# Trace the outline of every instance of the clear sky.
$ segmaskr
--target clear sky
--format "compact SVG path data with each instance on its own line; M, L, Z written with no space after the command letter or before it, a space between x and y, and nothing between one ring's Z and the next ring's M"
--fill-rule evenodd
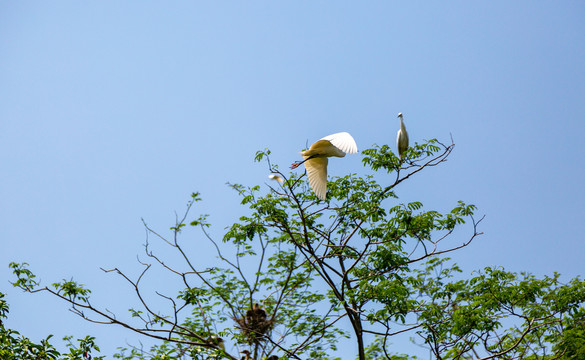
M194 190L203 193L201 212L210 214L215 236L242 213L235 193L224 184L229 181L250 185L266 183L266 165L253 163L255 151L269 147L282 170L295 160L304 145L339 130L352 133L361 151L374 143L395 145L398 112L403 112L412 143L435 137L448 143L451 133L457 146L448 163L426 172L397 191L402 201L420 200L430 208L446 211L460 199L475 204L486 217L480 229L486 234L455 257L467 273L491 265L543 275L558 271L565 279L584 274L585 243L583 236L585 165L585 3L581 1L437 1L371 2L279 1L250 2L140 1L1 1L0 12L0 291L6 292L11 308L7 325L38 341L46 335L94 335L107 355L127 342L136 344L139 338L126 330L90 324L67 311L67 305L46 294L26 295L10 286L9 261L26 262L45 284L73 277L93 289L95 302L123 312L136 302L120 279L102 273L99 267L120 267L132 273L139 270L135 255L141 254L145 233L140 218L161 231L171 226ZM360 154L330 161L330 176L360 171ZM192 232L193 241L203 241Z

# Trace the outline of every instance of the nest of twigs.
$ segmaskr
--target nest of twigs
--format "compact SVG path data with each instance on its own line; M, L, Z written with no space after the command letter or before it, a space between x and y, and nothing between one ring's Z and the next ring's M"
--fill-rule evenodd
M251 344L259 343L265 341L270 335L274 322L272 318L268 318L265 310L261 308L259 304L254 304L254 306L246 312L245 316L241 318L234 318L237 324L237 326L241 331L248 343Z

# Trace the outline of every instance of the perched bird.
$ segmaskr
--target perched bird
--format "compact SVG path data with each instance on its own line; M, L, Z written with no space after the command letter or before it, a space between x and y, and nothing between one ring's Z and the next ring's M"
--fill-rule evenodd
M357 146L352 136L346 132L341 132L335 134L329 135L312 144L308 150L301 152L304 160L300 162L296 162L291 165L291 169L295 169L300 165L304 163L307 172L309 183L315 194L320 200L326 200L327 180L327 173L328 157L344 157L346 153L353 154L357 152Z
M267 317L266 311L257 303L256 302L253 306L253 309L257 317L260 321L265 321Z
M245 355L241 357L241 360L250 360L253 358L249 355L251 354L250 351L246 350L241 351L241 353Z
M277 181L280 183L283 183L284 181L284 180L281 176L274 174L270 174L268 177L269 179Z
M246 313L246 319L249 324L252 324L266 321L267 317L266 311L257 303L254 303L251 309L249 309Z
M405 126L403 122L403 117L402 113L398 113L398 118L400 118L400 128L397 134L397 146L398 152L400 159L402 159L404 155L404 154L408 148L409 143L408 134L406 130Z

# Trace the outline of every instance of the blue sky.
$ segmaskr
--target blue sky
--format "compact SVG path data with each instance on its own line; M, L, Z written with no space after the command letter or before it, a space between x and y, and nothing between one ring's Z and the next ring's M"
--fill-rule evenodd
M130 272L137 272L136 254L141 253L145 235L141 217L156 229L167 229L182 211L192 191L201 191L204 200L198 212L209 213L215 237L242 213L237 196L224 183L265 184L266 165L252 163L256 150L271 148L274 162L286 169L306 144L339 130L352 133L361 151L374 143L395 145L398 112L403 112L411 142L434 138L448 142L451 133L457 146L449 161L404 185L397 193L403 201L419 200L430 208L446 211L460 199L475 204L486 218L481 226L486 235L454 257L467 272L491 265L543 275L558 271L565 279L583 274L584 245L581 222L584 217L585 53L585 3L578 1L550 2L539 1L363 2L180 2L14 2L0 2L0 280L0 291L7 292L11 310L7 325L38 341L51 332L57 336L95 334L106 355L128 342L137 343L137 336L124 330L89 324L67 311L66 305L47 295L28 295L10 287L9 261L26 262L45 284L72 277L93 289L94 299L122 312L135 302L120 279L104 274L98 269L118 266ZM359 154L330 162L330 176L361 171Z

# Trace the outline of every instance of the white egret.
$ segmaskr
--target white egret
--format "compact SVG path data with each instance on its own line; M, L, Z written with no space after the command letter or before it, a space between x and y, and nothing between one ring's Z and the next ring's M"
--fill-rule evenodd
M276 174L270 174L268 177L269 179L277 181L280 183L283 183L284 181L284 179L280 176Z
M397 148L400 159L402 159L404 155L404 154L408 148L409 143L408 134L406 130L405 126L403 122L403 117L402 113L398 113L398 118L400 118L400 128L397 134Z
M292 164L291 169L294 169L304 163L307 172L309 183L315 194L320 200L326 200L327 180L327 173L328 157L344 157L346 153L353 154L357 152L357 146L352 136L346 132L341 132L335 134L329 135L312 144L308 150L301 152L304 160L300 162L296 162Z

